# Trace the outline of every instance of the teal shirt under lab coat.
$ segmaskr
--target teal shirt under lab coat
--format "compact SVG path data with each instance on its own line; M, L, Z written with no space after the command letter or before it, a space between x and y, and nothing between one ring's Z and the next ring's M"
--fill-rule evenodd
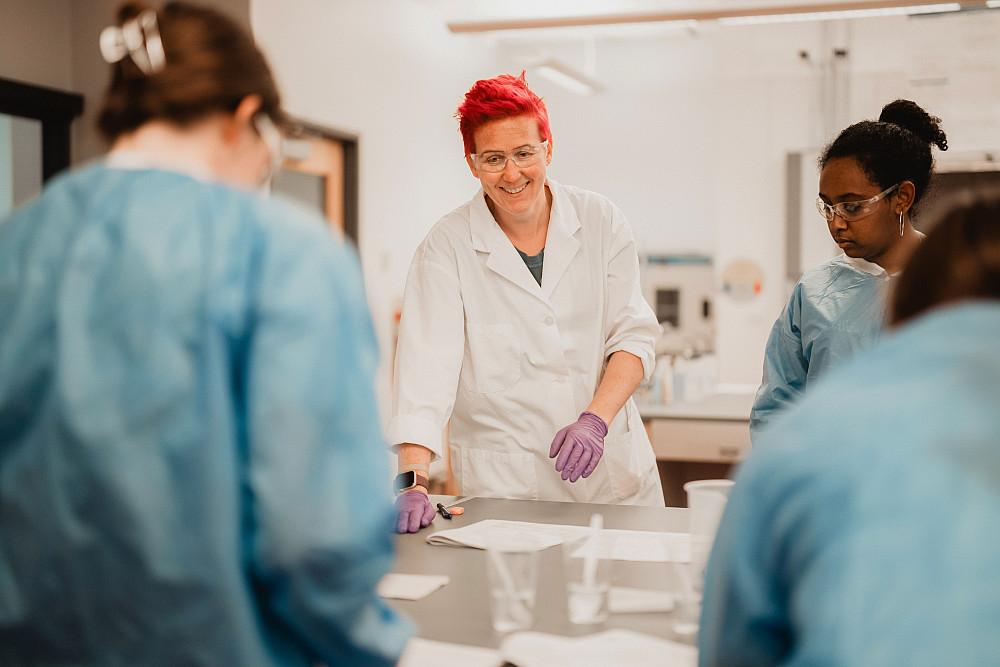
M700 664L705 667L810 666L938 667L942 665L1000 665L1000 313L1000 300L934 311L832 373L762 435L762 443L739 471L708 567L700 643Z
M843 363L859 352L868 348L876 341L883 327L886 297L890 277L881 267L866 261L841 255L805 273L796 285L786 306L773 326L766 345L762 382L757 392L751 414L750 429L754 442L763 428L779 413L797 401L809 385L831 368Z
M373 387L377 349L355 255L326 231L322 220L288 205L167 171L111 169L99 164L59 178L34 202L0 222L0 665L390 665L398 656L410 630L374 593L376 582L391 567L393 513Z

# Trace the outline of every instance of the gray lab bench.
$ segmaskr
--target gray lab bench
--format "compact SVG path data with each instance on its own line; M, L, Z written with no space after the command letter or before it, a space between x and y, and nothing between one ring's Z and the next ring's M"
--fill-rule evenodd
M431 526L415 534L396 536L397 561L393 572L420 574L446 574L452 579L448 585L418 601L389 600L390 604L417 623L420 638L496 648L501 638L492 629L484 552L478 549L428 545L425 540L431 532L457 527L485 519L500 519L586 526L593 512L603 513L605 528L674 532L686 532L688 528L687 509L475 498L461 503L466 513L448 521L437 515ZM651 635L690 642L672 634L670 613L613 614L601 626L576 626L568 622L562 571L561 548L557 545L542 552L533 630L562 635L575 636L611 628L625 628ZM677 591L680 581L672 563L643 563L616 561L614 567L614 585ZM450 497L432 496L433 502L450 501Z

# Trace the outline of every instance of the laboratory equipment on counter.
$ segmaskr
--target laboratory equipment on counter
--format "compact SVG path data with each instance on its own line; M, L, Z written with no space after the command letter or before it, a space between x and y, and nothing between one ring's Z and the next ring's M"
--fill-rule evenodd
M664 333L657 347L657 353L682 353L695 354L714 351L715 342L713 298L715 290L715 277L711 256L697 254L646 254L641 257L640 271L643 294L653 309Z

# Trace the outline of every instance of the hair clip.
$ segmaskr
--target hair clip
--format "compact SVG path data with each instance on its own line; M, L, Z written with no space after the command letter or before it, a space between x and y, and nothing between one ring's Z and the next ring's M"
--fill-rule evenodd
M166 60L155 12L147 9L134 18L127 21L121 26L109 26L102 31L100 37L100 48L103 59L110 64L118 63L128 55L140 70L147 75L161 71L165 66Z

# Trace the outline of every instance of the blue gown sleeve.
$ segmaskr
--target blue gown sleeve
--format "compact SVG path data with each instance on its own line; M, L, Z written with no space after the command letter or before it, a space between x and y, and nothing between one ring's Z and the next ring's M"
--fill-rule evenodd
M772 459L769 467L755 465L761 454L754 454L738 476L719 528L706 573L699 641L699 667L761 667L780 664L788 652L790 635L782 582L775 579L776 573L783 571L779 560L782 549L775 519L779 507L774 504L779 497L768 482L775 477L754 471L774 472L781 463Z
M804 390L808 376L809 362L803 347L801 327L801 286L797 285L787 305L772 327L765 349L762 381L755 398L750 417L750 432L752 440L756 440L762 429L780 412L797 400Z
M377 582L391 567L393 557L391 492L387 459L376 406L373 381L379 355L357 263L352 251L323 234L293 234L282 230L260 251L252 340L248 341L245 363L247 414L248 469L245 492L249 497L250 543L243 546L262 607L321 662L332 665L375 666L395 664L412 630L374 593Z

